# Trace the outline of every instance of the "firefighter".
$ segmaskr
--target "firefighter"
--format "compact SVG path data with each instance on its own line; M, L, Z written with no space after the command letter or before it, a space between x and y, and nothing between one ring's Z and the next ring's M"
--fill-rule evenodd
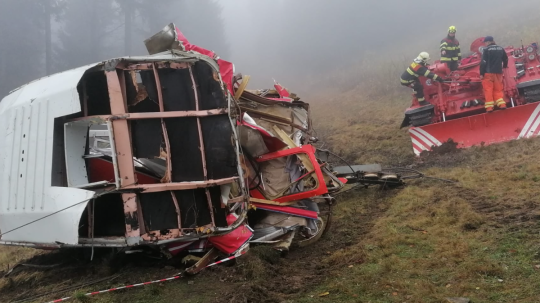
M440 51L441 49L441 62L446 63L450 71L454 71L458 69L459 63L461 60L461 54L459 42L455 37L456 31L456 26L449 26L447 37L441 40Z
M401 76L401 85L413 88L414 94L418 101L421 106L430 104L425 100L424 96L423 87L419 79L422 76L427 77L435 81L443 82L442 78L435 74L429 71L427 67L427 62L429 59L429 54L426 52L421 52L419 55Z
M484 39L485 47L482 53L482 58L480 66L480 78L482 82L485 98L485 106L486 112L493 112L495 105L500 109L506 109L506 104L503 98L503 84L502 80L503 76L503 68L507 68L508 62L508 57L505 50L500 46L496 45L492 36L486 36Z

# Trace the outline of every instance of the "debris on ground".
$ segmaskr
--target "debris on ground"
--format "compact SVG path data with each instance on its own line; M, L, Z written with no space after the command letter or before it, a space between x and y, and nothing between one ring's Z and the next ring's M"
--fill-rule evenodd
M267 245L285 255L294 242L302 247L315 243L330 226L335 194L342 190L345 184L396 186L404 184L398 173L382 170L380 165L333 167L327 159L329 151L317 149L313 144L318 141L313 131L309 105L275 81L272 89L247 89L251 76L234 73L234 66L213 52L190 43L180 30L172 23L144 42L150 55L115 58L67 71L34 81L15 90L0 103L0 119L7 126L0 129L0 138L8 148L0 149L1 168L8 173L0 185L7 199L0 199L0 244L49 249L90 248L89 259L94 259L94 249L106 247L125 254L143 254L182 259L187 274L195 274L219 258L243 255L251 246ZM327 152L326 161L319 156Z

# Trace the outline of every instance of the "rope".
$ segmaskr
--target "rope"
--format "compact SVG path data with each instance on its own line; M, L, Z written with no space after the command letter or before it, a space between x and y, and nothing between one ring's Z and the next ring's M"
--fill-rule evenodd
M352 173L356 173L356 172L349 163L349 162L344 159L338 155L334 153L329 150L325 149L317 149L323 152L326 152L333 155L342 161L350 168Z
M183 273L179 273L174 276L162 279L145 282L134 284L121 286L104 290L96 291L83 294L87 297L99 294L105 293L109 293L117 290L126 289L143 286L158 283L175 280L183 277ZM241 256L248 251L242 248L239 252L232 256L210 264L204 267L203 269L237 258ZM71 299L74 297L66 297L47 302L48 303L54 303L63 302Z
M33 301L39 298L52 294L57 293L61 293L77 289L79 288L88 286L99 283L104 281L111 280L118 278L121 275L115 275L113 276L112 276L100 279L94 280L90 282L74 286L69 287L56 291L52 291L34 296L11 302L14 303L21 303L31 301Z
M118 191L116 188L108 191L105 191L90 198L73 204L69 206L42 217L24 224L0 234L0 238L5 235L9 233L19 229L37 222L66 210L73 207L78 205L100 197L100 196Z
M401 167L396 167L392 168L388 168L383 170L402 171L410 172L416 174L416 176L406 176L400 178L404 180L409 179L414 179L421 178L432 179L450 183L458 183L458 181L451 180L440 178L428 176L421 172L413 169Z

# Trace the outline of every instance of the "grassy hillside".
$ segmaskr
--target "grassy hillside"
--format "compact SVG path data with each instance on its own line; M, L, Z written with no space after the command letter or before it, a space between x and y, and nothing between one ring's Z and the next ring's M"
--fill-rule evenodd
M399 87L399 76L411 58L407 55L397 54L390 55L379 54L368 58L377 58L351 64L351 69L320 76L305 99L312 103L313 120L322 146L333 150L352 163L380 163L386 166L407 166L424 172L428 175L456 181L451 183L430 179L412 180L404 188L382 191L377 188L355 189L338 197L332 228L318 243L308 248L295 248L284 259L265 247L255 247L232 266L221 266L206 270L194 277L97 296L89 300L79 295L84 292L167 277L176 274L178 264L136 256L110 262L107 256L97 255L94 262L88 263L76 252L50 253L28 249L0 247L0 271L19 262L51 264L62 263L60 267L49 269L24 269L0 280L0 301L18 300L49 292L54 292L29 302L40 302L68 295L75 295L80 302L217 302L382 302L418 303L445 302L446 297L469 297L474 302L540 302L540 262L538 237L540 229L540 164L538 157L540 142L537 138L484 147L478 147L446 154L431 154L418 159L414 157L407 131L399 128L403 112L410 100L410 90ZM508 42L523 35L525 41L534 40L540 28L516 24L510 17L499 24L489 30ZM105 277L112 278L89 286L85 284ZM404 53L416 53L420 47L404 49Z

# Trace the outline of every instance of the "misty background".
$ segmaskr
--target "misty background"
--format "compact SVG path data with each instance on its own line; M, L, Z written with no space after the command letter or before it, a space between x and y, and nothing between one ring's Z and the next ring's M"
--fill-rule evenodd
M440 40L445 37L448 26L454 25L458 28L457 36L465 53L472 41L480 36L493 35L500 45L519 44L522 38L539 40L540 33L527 32L527 24L539 22L540 0L458 0L450 1L416 0L402 1L392 0L193 0L0 0L0 96L25 83L44 76L79 66L121 56L147 54L143 41L171 22L175 23L192 43L214 51L224 59L235 63L236 72L253 75L249 88L264 88L273 86L272 77L296 92L325 89L325 85L345 84L340 88L346 88L369 78L378 68L389 64L394 66L379 81L398 87L399 71L421 51L428 51L433 59L439 59L438 48Z

